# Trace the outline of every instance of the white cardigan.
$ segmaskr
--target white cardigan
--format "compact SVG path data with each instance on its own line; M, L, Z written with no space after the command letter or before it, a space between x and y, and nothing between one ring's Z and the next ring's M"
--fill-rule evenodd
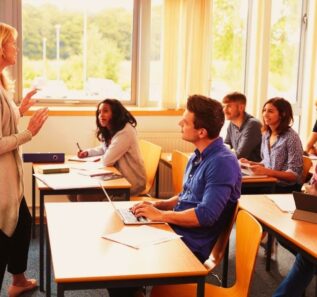
M132 185L130 191L131 196L138 195L145 189L146 181L146 176L144 164L139 147L136 129L128 122L123 129L119 131L112 137L110 146L107 146L103 141L102 145L88 150L88 155L91 156L103 155L103 162L105 166L115 166L121 173Z
M0 86L0 228L7 236L11 237L17 225L20 205L23 195L24 190L23 185L23 174L22 161L19 152L19 146L31 140L32 136L31 132L28 130L19 133L17 127L17 116L16 107L13 101L9 97L8 93Z

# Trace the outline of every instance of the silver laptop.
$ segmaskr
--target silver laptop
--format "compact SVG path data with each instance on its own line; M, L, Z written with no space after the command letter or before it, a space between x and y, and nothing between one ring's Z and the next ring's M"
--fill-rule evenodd
M300 192L293 192L294 199L296 207L296 209L293 214L292 219L301 220L313 223L317 223L317 196Z
M114 210L119 216L125 225L131 225L148 224L152 224L165 223L163 222L154 222L144 217L137 217L133 214L129 208L117 208L115 204L111 199L108 194L101 182L99 182L100 186L102 189L107 199L110 203Z

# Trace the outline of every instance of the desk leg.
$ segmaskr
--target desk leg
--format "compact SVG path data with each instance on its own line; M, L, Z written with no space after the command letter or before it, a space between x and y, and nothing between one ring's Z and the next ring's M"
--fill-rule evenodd
M57 297L64 297L64 290L63 285L59 284L57 284Z
M40 286L40 291L44 291L44 196L42 192L40 190L40 252L39 250L40 257L39 262Z
M130 201L130 189L126 189L128 190L125 190L126 201Z
M50 243L49 238L48 231L46 228L46 297L51 297L51 258L50 247Z
M204 278L199 279L197 283L197 297L204 297L205 282L205 278L203 277Z
M226 247L224 256L223 260L222 277L222 287L227 287L228 271L228 266L229 250L229 242L228 242Z
M35 238L35 224L36 216L35 211L36 201L35 194L36 196L35 187L35 181L34 170L32 166L32 238Z

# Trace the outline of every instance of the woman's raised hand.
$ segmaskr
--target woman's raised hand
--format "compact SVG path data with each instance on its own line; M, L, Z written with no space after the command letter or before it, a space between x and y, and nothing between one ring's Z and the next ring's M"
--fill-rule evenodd
M48 117L48 108L44 108L37 110L33 115L30 120L27 128L32 134L32 136L35 136L39 131L47 119Z
M32 106L36 103L36 100L32 99L32 96L36 94L37 93L37 89L34 89L32 90L26 94L27 95L23 98L19 107L20 115L23 116L26 111Z

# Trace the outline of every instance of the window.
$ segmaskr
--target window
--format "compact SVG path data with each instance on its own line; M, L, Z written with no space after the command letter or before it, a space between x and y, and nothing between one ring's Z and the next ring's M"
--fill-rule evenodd
M132 48L134 0L118 0L114 1L104 0L22 0L23 53L23 89L27 89L33 86L40 89L38 97L49 101L73 99L90 100L99 100L106 97L117 98L128 103L135 103L135 98L131 98Z
M244 92L244 79L246 47L247 20L248 16L248 0L213 0L212 43L212 58L211 81L211 97L218 99L222 99L227 92L237 91Z
M215 0L185 1L161 0L20 0L11 1L0 1L0 19L20 29L20 3L22 3L23 57L23 88L27 89L33 86L40 87L39 98L53 102L72 100L90 103L105 97L113 97L123 100L125 104L135 104L141 106L163 106L169 108L177 108L185 102L185 97L193 92L207 94L219 100L227 93L233 91L245 92L251 102L249 106L255 116L268 97L283 96L292 102L299 112L302 94L311 83L303 81L305 61L314 60L315 46L312 37L314 33L313 22L306 22L306 17L314 16L315 5L313 1L284 0L268 1L244 0ZM200 35L195 30L205 37L200 40L194 38ZM201 57L202 62L192 57ZM172 38L174 33L179 40ZM19 65L16 71L20 76ZM195 32L194 37L189 34Z
M283 97L292 103L296 103L297 97L298 80L300 72L300 56L301 34L302 6L301 1L293 0L277 0L272 1L271 20L270 54L269 63L269 75L268 98L275 97Z

